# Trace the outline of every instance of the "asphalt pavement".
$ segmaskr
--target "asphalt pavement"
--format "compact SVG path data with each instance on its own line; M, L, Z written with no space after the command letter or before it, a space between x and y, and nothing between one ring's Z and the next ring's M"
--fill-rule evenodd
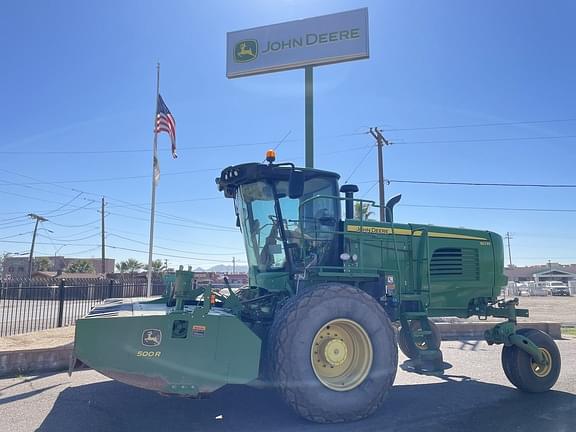
M90 432L95 431L288 431L423 431L529 431L572 432L576 426L576 339L557 341L564 365L558 383L551 391L541 394L525 394L515 389L506 379L500 364L500 347L487 345L483 342L443 342L444 359L453 366L443 378L415 375L399 368L395 384L383 406L370 418L349 424L321 425L311 423L296 416L272 389L244 386L227 386L212 394L210 398L201 400L162 396L154 392L133 388L106 378L91 370L75 372L71 379L64 373L0 380L0 430L13 432L44 431ZM400 363L407 359L401 355Z

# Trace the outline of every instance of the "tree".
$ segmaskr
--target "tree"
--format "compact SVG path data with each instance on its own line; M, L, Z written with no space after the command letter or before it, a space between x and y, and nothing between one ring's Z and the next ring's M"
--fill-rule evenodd
M126 263L125 261L122 261L118 263L117 262L115 266L117 270L121 273L124 273L126 270L127 272Z
M46 257L42 257L34 260L34 266L37 272L38 271L51 271L53 267L53 265L50 259Z
M371 207L371 203L356 202L354 207L355 213L355 218L357 219L364 220L368 220L369 217L373 215L373 211L369 211Z
M157 259L152 261L152 272L155 273L162 273L167 270L166 266L165 261L164 263L161 259ZM148 265L146 265L144 269L148 270Z
M7 258L11 255L8 253L3 252L0 258L0 273L2 273L3 275L5 263L6 258Z
M132 258L129 259L116 264L116 269L118 269L121 273L128 272L132 274L136 272L138 270L140 270L144 268L144 264L143 264L137 260Z
M89 262L85 260L78 260L67 267L66 272L73 273L94 273L95 269L93 265Z

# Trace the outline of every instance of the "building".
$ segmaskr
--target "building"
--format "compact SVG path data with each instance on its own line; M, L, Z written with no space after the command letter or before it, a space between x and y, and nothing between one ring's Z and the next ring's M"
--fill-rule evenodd
M67 258L63 256L39 256L33 258L33 271L40 270L50 272L61 272L65 270L72 264L79 261L85 261L91 264L95 268L95 273L113 273L115 266L115 260L109 258L105 259L105 268L102 272L102 260L95 258ZM2 276L5 278L11 278L27 277L29 273L28 262L30 258L22 256L14 257L9 256L4 259ZM42 265L42 269L38 268Z
M543 265L520 267L513 266L505 268L505 273L510 282L532 282L560 281L568 284L571 281L576 281L576 264L563 265L556 263L548 263L547 265Z

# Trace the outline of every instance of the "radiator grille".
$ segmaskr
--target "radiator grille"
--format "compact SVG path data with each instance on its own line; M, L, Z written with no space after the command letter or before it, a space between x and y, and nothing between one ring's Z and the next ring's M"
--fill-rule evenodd
M479 267L478 250L469 248L442 248L434 251L430 263L430 274L432 280L459 280L468 281L479 280Z

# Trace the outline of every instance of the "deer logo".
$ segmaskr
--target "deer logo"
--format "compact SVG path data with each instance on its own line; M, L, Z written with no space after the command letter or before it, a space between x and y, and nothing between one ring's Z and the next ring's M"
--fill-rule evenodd
M156 346L160 345L162 338L162 334L160 330L158 329L148 329L143 331L142 338L142 345L147 346Z
M249 39L238 42L235 46L234 53L234 60L238 63L248 62L253 60L258 57L258 44L257 40L253 39Z

